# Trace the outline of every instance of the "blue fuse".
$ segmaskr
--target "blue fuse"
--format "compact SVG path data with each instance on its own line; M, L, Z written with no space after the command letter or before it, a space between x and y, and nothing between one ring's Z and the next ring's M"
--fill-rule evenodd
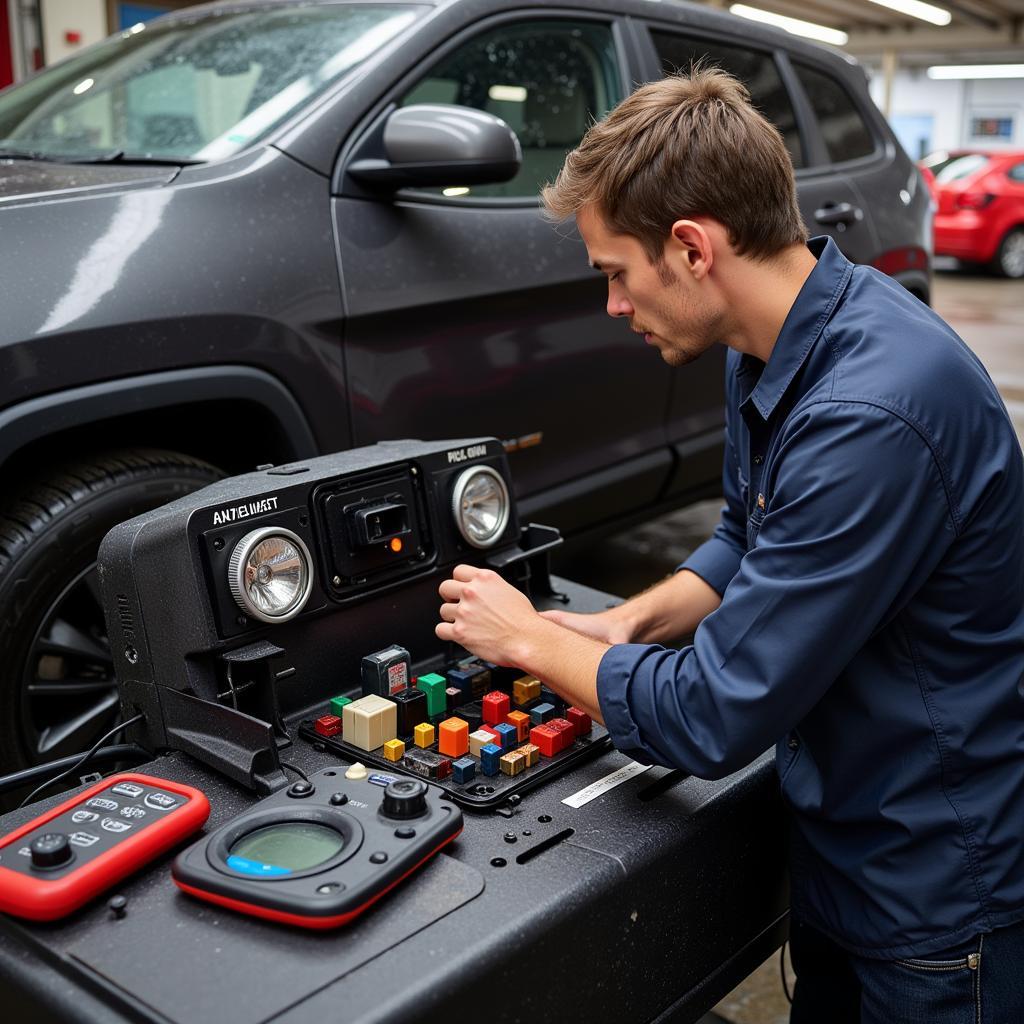
M518 743L518 731L515 726L508 723L502 723L491 727L499 734L501 752L508 752Z
M466 756L457 759L452 763L453 773L453 781L460 784L471 782L475 775L475 761L470 757Z
M481 771L484 775L491 776L497 775L500 770L500 758L502 754L501 748L492 743L483 745L480 750Z
M544 724L555 716L555 709L553 705L549 703L542 703L535 706L530 712L531 724L535 726Z

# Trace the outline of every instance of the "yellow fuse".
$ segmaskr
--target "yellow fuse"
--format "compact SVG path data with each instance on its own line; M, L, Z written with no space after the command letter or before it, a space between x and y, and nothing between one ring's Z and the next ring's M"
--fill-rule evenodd
M423 748L429 747L434 742L435 736L435 731L434 726L428 723L421 723L414 727L414 741L416 746Z
M405 745L403 741L396 739L392 739L383 744L384 758L393 762L399 762L405 754Z
M539 680L531 676L523 676L513 682L513 700L516 705L523 706L531 701L540 697L541 689L541 684Z
M525 756L517 751L513 751L502 756L499 761L499 765L502 772L507 775L512 776L516 775L524 771L526 767L526 760Z
M540 754L539 748L536 745L528 743L518 748L515 752L523 755L525 759L525 767L533 767L538 763Z

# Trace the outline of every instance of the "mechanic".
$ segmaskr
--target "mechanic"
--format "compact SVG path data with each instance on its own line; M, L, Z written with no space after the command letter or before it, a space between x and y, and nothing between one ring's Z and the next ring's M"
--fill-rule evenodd
M808 238L797 205L791 161L778 131L751 106L745 87L722 71L699 69L641 87L588 132L542 197L552 218L575 216L593 267L608 276L608 314L623 318L674 367L687 364L717 343L727 345L724 507L715 533L668 579L622 605L591 616L535 611L526 597L491 571L461 565L443 585L438 635L496 663L519 666L605 723L617 749L639 760L715 779L736 771L774 743L783 794L792 811L792 958L797 973L792 1022L1021 1022L1024 1018L1024 477L1020 446L997 391L978 360L941 318L883 273L847 261L830 238ZM661 645L694 632L693 644L678 650Z

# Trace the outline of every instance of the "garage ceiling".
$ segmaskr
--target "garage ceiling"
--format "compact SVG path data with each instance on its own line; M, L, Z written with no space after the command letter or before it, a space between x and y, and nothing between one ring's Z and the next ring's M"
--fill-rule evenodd
M937 27L866 0L744 0L749 4L771 12L842 30L850 36L843 49L866 63L879 62L886 51L895 51L903 68L940 63L980 63L1021 62L1024 58L1024 0L928 0L934 5L948 10L953 18L948 26ZM728 7L724 0L710 0L714 6Z

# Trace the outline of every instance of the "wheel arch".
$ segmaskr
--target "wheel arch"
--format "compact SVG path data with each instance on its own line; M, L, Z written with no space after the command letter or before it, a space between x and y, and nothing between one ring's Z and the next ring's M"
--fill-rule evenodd
M319 450L311 428L293 394L273 376L257 368L227 365L167 371L92 384L29 399L0 411L0 482L38 474L40 465L111 447L157 446L203 459L230 473L248 470L260 463L279 463L316 455Z

